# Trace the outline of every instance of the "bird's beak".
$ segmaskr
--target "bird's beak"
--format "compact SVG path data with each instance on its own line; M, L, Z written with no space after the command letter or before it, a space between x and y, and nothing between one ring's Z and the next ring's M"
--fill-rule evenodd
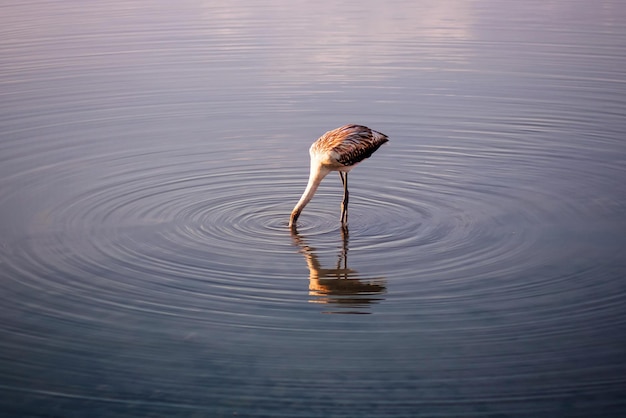
M300 210L295 210L297 211L293 211L291 214L289 225L290 228L295 229L296 227L296 222L301 212Z

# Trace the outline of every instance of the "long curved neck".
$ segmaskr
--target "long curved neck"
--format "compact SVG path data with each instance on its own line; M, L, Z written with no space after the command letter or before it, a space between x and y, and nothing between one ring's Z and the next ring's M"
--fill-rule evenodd
M330 171L329 169L323 166L316 161L312 160L311 159L310 174L307 186L300 199L292 211L289 226L291 227L295 227L295 223L303 209L313 197L318 187L322 180Z

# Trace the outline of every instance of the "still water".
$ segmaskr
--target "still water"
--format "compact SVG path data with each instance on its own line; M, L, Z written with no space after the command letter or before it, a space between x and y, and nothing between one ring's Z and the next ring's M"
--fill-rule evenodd
M0 410L3 416L56 417L445 417L521 417L618 416L626 411L626 91L626 3L618 0L501 1L497 0L296 2L142 1L81 2L5 1L0 10ZM388 135L391 141L352 172L349 228L339 228L341 185L338 175L329 175L300 218L297 235L287 229L289 213L307 183L309 145L324 132L347 123L361 123Z

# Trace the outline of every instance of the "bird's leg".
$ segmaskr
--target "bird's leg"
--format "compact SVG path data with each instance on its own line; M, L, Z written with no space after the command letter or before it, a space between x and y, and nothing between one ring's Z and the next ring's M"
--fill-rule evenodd
M343 224L347 223L349 194L348 189L348 172L344 173L340 171L339 172L344 188L344 192L343 199L341 207L341 223Z

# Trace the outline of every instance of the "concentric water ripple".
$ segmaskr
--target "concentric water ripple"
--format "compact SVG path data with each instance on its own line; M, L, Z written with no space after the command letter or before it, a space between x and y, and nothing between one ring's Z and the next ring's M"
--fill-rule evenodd
M259 274L290 278L291 273L265 265L268 257L279 259L294 251L286 226L289 210L303 189L306 166L271 169L258 163L241 165L231 162L224 168L207 163L212 168L174 163L186 156L164 159L169 162L151 171L133 169L136 160L118 161L116 155L106 155L100 160L93 159L90 164L115 167L117 174L103 177L96 187L67 198L47 210L32 227L37 240L52 240L46 245L33 247L28 257L32 276L38 276L52 266L76 277L102 270L115 270L115 265L132 274L179 277L197 280L226 276L233 280L232 266L237 266L237 283L251 285ZM417 277L437 277L454 282L461 277L503 277L527 270L548 261L554 254L534 254L532 249L545 233L545 221L557 211L566 219L581 216L565 196L548 195L523 179L517 188L498 186L502 178L493 181L462 165L444 173L410 172L415 160L423 167L434 167L454 160L441 160L442 153L428 152L417 158L411 153L401 155L394 152L394 140L371 161L372 172L360 167L352 173L353 198L350 209L350 252L362 268L382 274L392 266L398 280L413 280ZM331 175L301 217L299 232L309 240L336 237L318 247L319 254L332 254L337 244L339 193L338 180ZM500 153L496 156L480 155L481 163L488 168L507 155ZM373 171L390 180L372 182ZM523 161L536 161L535 155L528 153ZM469 150L455 150L454 155L466 155ZM531 173L540 168L528 165L526 171ZM406 173L394 180L393 173ZM458 177L464 169L470 176ZM159 161L158 152L149 156ZM57 173L60 182L66 176Z

